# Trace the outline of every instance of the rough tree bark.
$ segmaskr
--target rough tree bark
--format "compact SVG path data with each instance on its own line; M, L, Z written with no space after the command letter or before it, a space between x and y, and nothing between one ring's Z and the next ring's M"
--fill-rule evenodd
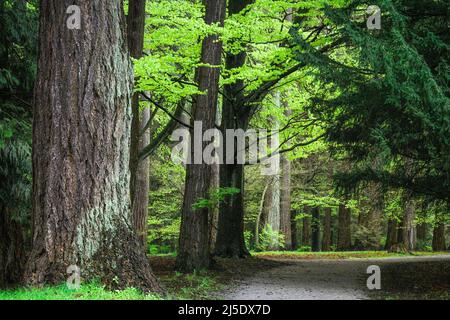
M80 268L83 281L99 280L114 288L134 287L147 291L162 292L161 287L153 275L147 258L143 252L132 227L129 190L129 174L128 170L131 115L129 108L133 82L131 65L127 45L122 0L103 0L79 2L81 10L81 30L66 28L66 9L73 1L61 1L41 0L40 5L40 31L38 69L35 91L33 131L33 199L32 204L33 242L25 273L25 282L30 285L58 284L66 280L68 266L76 265Z
M209 234L209 208L202 208L194 210L193 205L201 199L208 199L212 180L212 166L202 162L202 164L188 164L186 168L186 179L180 231L179 250L175 267L182 272L191 272L197 269L201 269L210 267ZM194 120L202 122L202 133L215 127L219 85L220 70L216 67L202 66L196 70L196 79L200 90L206 94L197 95L193 106ZM215 66L220 65L221 59L222 44L217 35L209 35L203 40L201 58L202 63ZM226 0L210 0L206 2L205 22L209 24L218 23L223 26L226 12ZM200 137L194 137L194 133L191 129L191 146L194 146L194 139ZM194 147L191 147L192 159L194 159ZM209 142L203 142L203 150Z
M139 104L140 97L139 93L133 93L131 105L132 114L130 156L130 192L133 220L133 225L137 235L145 251L147 244L147 227L149 183L149 158L140 159L139 154L150 142L150 129L142 132L150 116L150 109L146 108L140 111ZM127 25L128 39L128 45L131 57L137 59L142 58L145 21L145 10L146 0L130 0L128 7Z
M240 164L224 164L220 166L220 186L224 188L230 187L240 189L239 193L228 196L219 204L219 214L217 235L215 247L215 255L223 257L235 257L244 258L250 255L245 245L244 234L244 204L243 200L244 190L244 165ZM224 97L222 107L222 120L221 129L224 134L226 129L242 129L245 131L248 127L250 117L249 108L246 108L238 103L242 100L244 92L244 83L241 79L235 82L236 83L224 85ZM225 59L226 69L229 70L242 67L246 60L247 55L245 51L235 54L227 53ZM229 0L228 5L228 9L229 15L239 13L254 0ZM223 146L227 143L225 133L224 135Z
M351 213L350 209L345 206L344 204L339 205L338 220L338 232L337 247L337 251L345 251L350 250L352 245L351 242Z
M312 231L312 244L311 248L313 252L317 252L320 251L320 212L318 207L313 207L312 210L312 219L311 223Z
M322 246L322 251L330 251L331 249L332 242L331 231L332 217L332 213L331 208L325 208L324 211L323 225Z

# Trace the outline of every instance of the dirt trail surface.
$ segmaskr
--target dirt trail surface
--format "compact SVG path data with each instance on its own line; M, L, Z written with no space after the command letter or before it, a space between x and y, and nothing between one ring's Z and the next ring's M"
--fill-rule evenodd
M378 292L412 292L417 291L422 292L433 289L437 286L444 286L444 290L450 289L450 255L438 255L440 256L403 257L371 259L325 260L291 260L274 259L287 264L259 272L252 276L239 280L236 285L222 294L222 298L226 300L242 299L247 300L348 300L369 299L374 297L374 292L367 289L366 281L371 274L367 274L367 268L372 265L378 265L381 270L381 281L382 289Z

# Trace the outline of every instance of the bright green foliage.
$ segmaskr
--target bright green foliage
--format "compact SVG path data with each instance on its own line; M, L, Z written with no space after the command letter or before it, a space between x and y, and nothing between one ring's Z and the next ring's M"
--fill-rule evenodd
M210 192L210 197L207 199L199 199L193 206L193 211L198 210L204 208L208 208L212 210L212 209L217 208L220 203L220 202L224 201L225 197L228 196L239 193L240 191L239 189L235 188L227 187L229 188L218 188Z
M259 236L259 243L257 248L256 249L260 251L265 251L271 248L282 247L284 243L284 235L281 233L272 229L272 227L268 224L266 224L261 232Z
M151 159L150 184L149 203L149 225L148 242L153 253L168 252L167 246L171 252L175 252L178 241L180 222L180 215L183 197L185 169L180 165L175 165L171 162L170 155L170 147L163 145L157 155Z

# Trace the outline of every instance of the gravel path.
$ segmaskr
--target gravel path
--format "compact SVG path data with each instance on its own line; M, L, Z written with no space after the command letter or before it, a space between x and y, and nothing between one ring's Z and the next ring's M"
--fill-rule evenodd
M407 267L409 275L415 276L414 269L423 269L424 263L441 264L450 265L450 255L441 256L388 258L374 259L330 260L276 260L286 262L287 265L260 272L251 277L239 281L236 286L224 292L223 299L228 300L240 299L247 300L352 300L369 299L369 291L366 284L368 276L367 269L369 265L378 265L381 269L381 283L383 288L383 269L391 274L387 278L391 282L399 277L392 277L392 269L401 272ZM395 287L395 282L388 285Z

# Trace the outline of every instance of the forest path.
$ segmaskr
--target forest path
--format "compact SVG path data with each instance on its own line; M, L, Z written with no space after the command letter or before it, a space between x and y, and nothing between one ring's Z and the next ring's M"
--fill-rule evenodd
M276 259L276 261L286 262L287 265L259 272L253 276L240 280L236 286L223 293L222 297L226 300L242 299L247 300L351 300L370 299L369 292L366 283L368 277L367 268L372 265L378 265L381 270L381 280L382 290L387 287L387 290L401 288L405 290L421 290L428 285L434 286L443 283L450 284L450 255L440 255L438 256L403 257L370 259L320 260L291 260Z

